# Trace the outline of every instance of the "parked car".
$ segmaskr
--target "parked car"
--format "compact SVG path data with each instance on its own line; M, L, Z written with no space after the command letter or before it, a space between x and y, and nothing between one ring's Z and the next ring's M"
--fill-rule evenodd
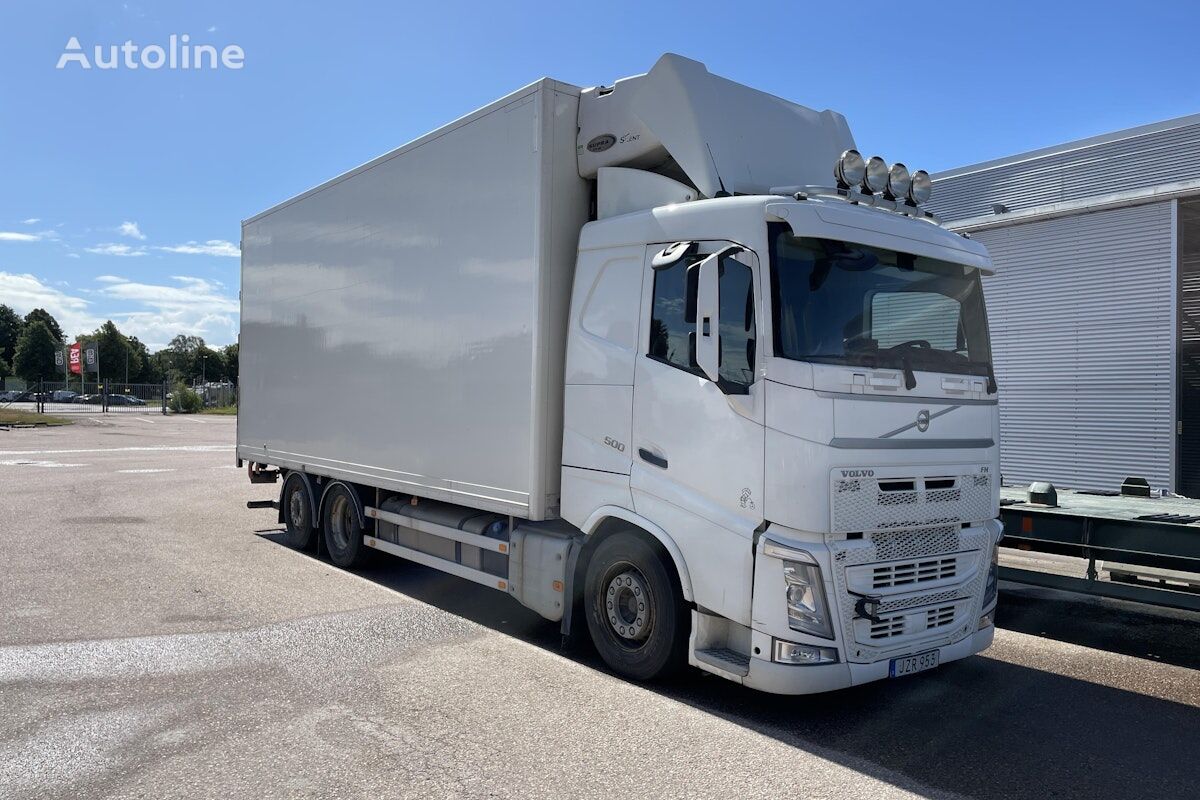
M108 405L113 406L123 405L126 406L145 406L146 402L140 398L130 395L109 395L108 400Z
M76 397L73 402L77 404L89 404L100 405L103 401L102 395L98 394L84 394Z
M51 402L68 403L73 402L75 398L79 396L79 393L69 390L56 390L51 393Z

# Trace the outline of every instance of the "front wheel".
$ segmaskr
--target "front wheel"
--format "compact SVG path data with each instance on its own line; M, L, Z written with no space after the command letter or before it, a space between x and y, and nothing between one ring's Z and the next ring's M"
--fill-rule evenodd
M349 488L341 483L331 488L325 501L322 527L326 549L332 562L338 567L350 569L363 565L370 552L363 541L363 529L358 518L355 503Z
M598 547L588 563L585 580L585 599L589 632L601 657L614 671L630 679L645 681L666 676L682 667L686 660L687 620L686 608L673 572L659 552L648 543L634 534L620 533L607 538Z

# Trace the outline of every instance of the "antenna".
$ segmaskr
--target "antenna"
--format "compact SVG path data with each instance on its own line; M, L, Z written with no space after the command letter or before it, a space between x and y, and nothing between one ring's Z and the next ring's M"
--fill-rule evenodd
M716 195L716 197L727 197L731 195L725 188L722 180L714 157L711 150L711 146L706 142L706 147L713 165L714 171L717 177L720 188L719 192Z

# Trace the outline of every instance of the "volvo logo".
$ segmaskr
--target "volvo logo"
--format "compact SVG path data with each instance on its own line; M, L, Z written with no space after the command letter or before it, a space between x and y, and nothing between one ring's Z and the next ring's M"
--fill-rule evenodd
M917 430L922 433L928 430L930 423L930 412L926 409L922 409L917 413L916 424Z

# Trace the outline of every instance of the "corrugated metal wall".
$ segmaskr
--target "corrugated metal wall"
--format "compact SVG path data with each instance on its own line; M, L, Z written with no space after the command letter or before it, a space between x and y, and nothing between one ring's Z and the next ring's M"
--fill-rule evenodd
M1200 179L1200 121L1187 118L1190 123L1044 155L1016 159L1012 162L935 177L932 198L925 206L947 222L991 214L993 204L1002 204L1012 211L1059 202L1084 199L1110 193L1158 186L1181 181Z
M1002 475L1007 483L1025 483L1040 479L1071 488L1117 489L1126 475L1145 476L1154 488L1171 488L1170 453L1174 427L1171 378L1173 282L1172 203L1164 202L979 231L972 235L990 249L998 274L984 281L1000 395Z

